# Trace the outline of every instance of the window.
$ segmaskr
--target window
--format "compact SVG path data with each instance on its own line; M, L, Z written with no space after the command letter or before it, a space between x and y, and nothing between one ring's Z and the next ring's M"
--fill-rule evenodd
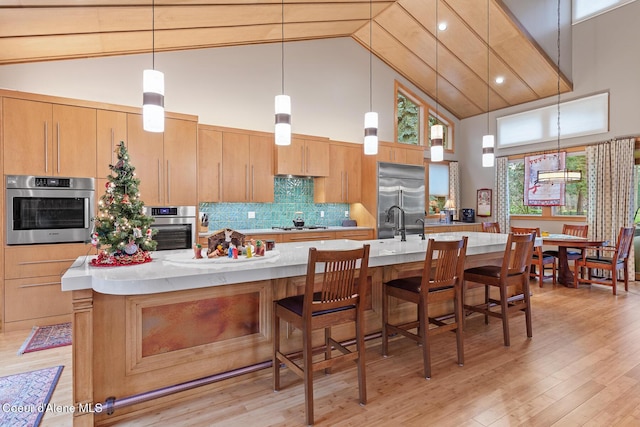
M613 9L635 1L636 0L573 0L573 8L572 6L573 13L572 20L574 24L593 17Z
M508 183L510 210L510 215L529 215L550 216L586 215L588 203L588 196L586 180L586 155L583 153L567 153L566 164L567 168L573 170L578 170L582 172L582 180L578 182L565 183L565 205L552 207L528 206L524 205L524 179L525 167L523 158L510 160L508 170Z
M558 139L557 113L558 105L554 104L545 107L497 118L498 138L498 147L505 147L552 141ZM607 132L609 125L609 98L608 93L605 93L560 103L561 134L563 138L597 134Z
M430 127L437 123L442 124L444 128L443 142L445 152L453 153L453 123L438 111L437 115L435 109L429 105L417 95L396 81L395 86L396 101L395 108L396 123L395 124L395 141L407 144L425 146L430 147Z
M430 163L425 166L427 166L429 194L428 211L427 209L428 215L435 215L441 212L449 196L449 167L448 163Z

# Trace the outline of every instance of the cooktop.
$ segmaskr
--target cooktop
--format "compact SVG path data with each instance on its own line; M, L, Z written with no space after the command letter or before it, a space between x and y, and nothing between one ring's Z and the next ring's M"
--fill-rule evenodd
M317 225L308 225L303 226L298 226L300 227L292 226L273 226L272 229L275 230L291 231L292 230L304 230L323 229L327 229L327 226Z

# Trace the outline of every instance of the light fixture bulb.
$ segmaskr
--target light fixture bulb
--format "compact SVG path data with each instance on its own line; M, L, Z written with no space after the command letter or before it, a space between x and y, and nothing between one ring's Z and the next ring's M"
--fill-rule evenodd
M494 135L484 135L482 141L482 167L494 167Z
M376 155L378 152L378 137L377 133L378 129L378 116L377 112L366 112L364 120L364 155Z
M283 146L290 145L291 143L291 103L289 95L275 95L275 144Z
M164 132L164 75L162 72L152 69L143 70L143 130L150 132Z
M443 155L444 151L443 146L443 125L438 124L431 126L431 149L430 147L431 161L438 162L443 160Z

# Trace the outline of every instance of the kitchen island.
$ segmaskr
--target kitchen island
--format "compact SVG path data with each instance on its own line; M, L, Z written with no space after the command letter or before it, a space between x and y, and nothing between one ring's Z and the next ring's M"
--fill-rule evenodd
M140 411L145 411L221 387L238 375L247 375L270 366L272 349L271 334L272 300L301 293L304 288L308 248L339 250L370 244L370 288L366 300L368 307L365 320L366 333L373 337L381 328L382 282L393 278L416 274L421 269L427 242L412 234L405 243L398 239L355 241L346 239L279 244L263 258L243 259L195 260L191 250L154 252L152 262L135 266L109 268L89 266L90 257L80 257L62 277L62 289L73 293L74 320L73 335L73 394L76 407L87 408L103 403L103 412L77 411L74 415L74 425L101 425L130 418ZM500 262L507 234L458 232L426 235L438 239L454 239L468 234L467 266ZM300 332L287 327L284 351L295 351L301 348ZM396 302L391 305L392 316L408 319L415 312L405 305ZM345 340L352 338L352 325L334 328L334 338ZM452 311L450 306L437 307L443 314ZM321 346L322 337L317 335L316 345Z

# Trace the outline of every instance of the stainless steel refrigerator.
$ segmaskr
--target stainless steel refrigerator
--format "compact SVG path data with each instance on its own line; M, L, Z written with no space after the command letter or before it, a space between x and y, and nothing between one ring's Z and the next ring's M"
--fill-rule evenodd
M425 220L425 170L423 166L378 162L378 202L377 225L377 239L391 238L399 233L399 229L404 225L407 234L419 234L423 232L423 223L417 219ZM402 215L400 210L396 208L392 209L388 222L387 217L388 209L395 205L399 207L404 211L405 224L402 224Z

